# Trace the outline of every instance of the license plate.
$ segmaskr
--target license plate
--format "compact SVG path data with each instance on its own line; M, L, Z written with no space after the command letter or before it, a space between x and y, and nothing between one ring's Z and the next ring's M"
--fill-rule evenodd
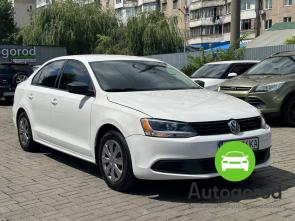
M221 147L224 143L232 141L240 141L246 144L251 148L254 150L258 150L259 148L259 138L246 138L248 139L237 140L221 141L218 146Z

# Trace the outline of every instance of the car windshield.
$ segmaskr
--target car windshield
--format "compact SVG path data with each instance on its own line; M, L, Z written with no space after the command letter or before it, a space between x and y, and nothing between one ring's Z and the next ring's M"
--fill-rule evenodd
M255 66L249 70L246 74L249 75L286 75L295 73L295 56L283 56L279 57L273 57L266 59Z
M203 66L191 75L191 78L218 78L216 79L222 78L223 75L230 65L231 64L208 64Z
M95 75L99 83L103 90L110 92L137 91L169 90L197 89L201 88L181 72L170 66L164 63L151 61L125 60L121 60L119 61L107 61L91 62L90 64Z
M231 152L227 153L226 157L244 157L244 154L241 152Z

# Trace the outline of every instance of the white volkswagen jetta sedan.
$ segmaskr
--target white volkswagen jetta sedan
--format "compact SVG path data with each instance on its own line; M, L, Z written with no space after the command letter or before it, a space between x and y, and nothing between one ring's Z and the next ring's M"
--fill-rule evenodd
M60 57L49 61L42 66L26 81L20 84L16 90L13 108L13 116L18 132L21 147L28 152L38 148L38 143L99 165L100 170L106 182L111 188L122 191L129 189L137 179L163 180L208 178L218 176L214 164L214 156L221 143L233 140L241 140L251 145L255 151L256 161L256 168L267 166L269 162L271 142L270 129L265 123L258 110L245 102L231 96L202 89L182 73L171 66L158 60L137 57L96 55L84 55Z

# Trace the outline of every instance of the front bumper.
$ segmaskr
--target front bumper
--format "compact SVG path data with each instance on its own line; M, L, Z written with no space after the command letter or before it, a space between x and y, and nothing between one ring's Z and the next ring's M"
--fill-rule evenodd
M249 91L225 91L221 90L220 92L230 95L234 96L243 100L254 106L262 112L260 113L267 114L279 114L281 110L281 108L283 101L283 96L276 92L256 93L249 93Z
M215 169L214 163L214 159L218 146L221 141L226 141L244 139L254 137L259 137L259 150L263 151L271 147L271 135L270 128L267 129L262 129L240 133L239 135L228 134L224 135L204 136L200 136L189 138L158 138L141 135L133 135L126 138L129 147L132 160L133 171L135 176L140 179L157 180L195 179L204 179L218 176ZM192 172L186 173L158 171L155 168L158 162L169 161L172 160L193 160L206 161L209 169L201 170L196 170L201 172L194 173ZM256 169L263 167L268 166L270 162L269 155L266 160L257 165L256 164ZM194 164L198 168L198 164Z

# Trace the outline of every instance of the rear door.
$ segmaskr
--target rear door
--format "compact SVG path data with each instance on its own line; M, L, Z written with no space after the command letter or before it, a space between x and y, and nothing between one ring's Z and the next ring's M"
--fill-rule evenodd
M30 109L30 113L29 114L31 118L32 127L34 131L38 137L38 139L48 142L50 142L52 135L51 135L53 130L51 120L52 122L52 117L51 113L52 109L52 94L56 91L55 86L58 77L61 71L64 61L55 61L48 64L41 69L33 78L31 87L27 94L26 94Z
M54 129L52 132L54 139L53 141L55 145L66 149L69 151L80 154L84 156L90 156L91 153L90 148L90 129L92 104L95 99L96 98L83 95L70 93L68 90L68 84L75 82L84 83L89 85L89 90L93 91L94 89L91 78L84 64L76 60L68 60L65 64L59 82L58 90L51 97L56 103L52 105L52 122Z

